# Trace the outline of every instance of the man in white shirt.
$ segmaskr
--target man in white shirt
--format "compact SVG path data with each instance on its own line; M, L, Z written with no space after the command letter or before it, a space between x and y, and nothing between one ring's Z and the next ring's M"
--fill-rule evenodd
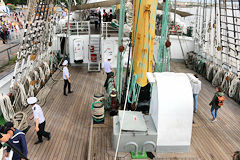
M63 66L63 72L64 86L64 95L67 96L66 91L67 85L68 87L68 93L72 93L71 88L71 82L69 74L68 66L68 62L66 59L63 63L64 68Z
M36 97L31 97L27 99L28 104L31 106L32 106L33 115L30 119L30 120L34 119L35 123L35 129L37 133L38 139L39 140L34 143L34 144L38 144L43 142L42 137L43 136L48 139L49 141L51 137L50 133L45 131L45 118L43 114L43 112L41 108L37 103L36 105L37 99Z
M198 112L197 111L198 105L197 107L198 103L198 96L201 89L201 82L198 78L198 75L197 74L193 75L197 78L196 79L195 81L191 81L192 90L193 94L194 102L194 113Z
M103 75L105 71L105 74L106 72L107 76L106 80L104 84L104 86L107 90L107 87L108 79L115 74L112 72L112 66L110 60L111 62L111 57L110 56L108 57L106 62L104 62L104 70Z

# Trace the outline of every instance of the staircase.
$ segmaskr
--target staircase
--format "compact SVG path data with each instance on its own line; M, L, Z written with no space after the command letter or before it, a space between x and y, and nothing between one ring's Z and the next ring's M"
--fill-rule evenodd
M90 35L89 40L89 48L88 53L89 51L88 58L88 70L89 72L94 71L100 71L101 67L101 46L100 48L101 42L101 36L99 35Z

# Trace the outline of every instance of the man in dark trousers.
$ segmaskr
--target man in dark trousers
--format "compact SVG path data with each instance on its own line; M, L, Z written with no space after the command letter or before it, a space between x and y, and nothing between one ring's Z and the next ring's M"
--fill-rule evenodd
M39 140L34 143L34 144L38 144L43 142L42 137L43 136L48 139L49 141L51 137L50 133L45 131L45 118L43 114L43 112L41 108L37 103L36 105L37 99L36 97L31 97L27 99L28 104L32 107L33 115L30 119L30 120L34 119L35 123L35 129L37 133L38 139Z
M6 133L5 136L8 135L10 137L8 141L15 146L16 150L17 149L25 155L25 157L27 157L28 149L27 151L27 146L26 142L25 135L24 133L15 128L12 122L6 122L5 126L4 124L5 130L4 132ZM12 160L23 160L25 159L18 154L14 150ZM11 149L8 145L6 150L5 157L9 158L9 153ZM4 141L2 137L0 140L3 141Z
M107 19L108 16L104 8L103 13L103 22L107 22L107 21L108 17Z
M104 86L106 89L107 91L108 83L109 78L110 78L115 74L112 72L111 57L110 56L108 57L106 62L104 62L104 70L103 75L104 73L105 72L107 76L106 80L104 84Z
M63 72L64 86L64 95L67 96L66 91L67 85L68 87L68 93L72 93L74 91L71 91L71 83L68 67L68 62L66 59L63 63L64 68L63 66Z
M108 14L108 22L111 22L113 18L112 11L110 8L110 12Z

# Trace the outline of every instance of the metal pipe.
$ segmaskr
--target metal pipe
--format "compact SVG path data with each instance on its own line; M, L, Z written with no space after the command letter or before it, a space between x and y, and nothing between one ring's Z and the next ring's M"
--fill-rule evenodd
M174 17L174 25L176 28L176 0L175 1L174 6L175 4Z
M63 57L63 58L67 57L65 56L69 54L67 47L69 46L69 42L70 28L70 18L71 4L71 0L68 0L68 20L67 24L68 22L67 29L66 37L65 46L65 51Z
M122 66L121 68L122 64L122 52L121 54L119 50L118 49L117 60L117 73L116 80L118 99L119 103L121 103L121 97L122 81ZM119 24L118 41L118 46L119 48L122 44L123 30L124 21L125 11L125 1L123 0L121 0L121 4L119 20Z

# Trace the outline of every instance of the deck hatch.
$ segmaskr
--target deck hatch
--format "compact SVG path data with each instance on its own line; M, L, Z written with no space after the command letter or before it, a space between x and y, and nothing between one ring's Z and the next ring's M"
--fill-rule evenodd
M143 117L143 114L141 112L137 112L125 111L125 116L123 121L122 130L127 131L138 131L143 132L147 131L147 127L145 121ZM119 109L119 114L120 124L121 126L121 120L123 116L123 111L120 111Z

